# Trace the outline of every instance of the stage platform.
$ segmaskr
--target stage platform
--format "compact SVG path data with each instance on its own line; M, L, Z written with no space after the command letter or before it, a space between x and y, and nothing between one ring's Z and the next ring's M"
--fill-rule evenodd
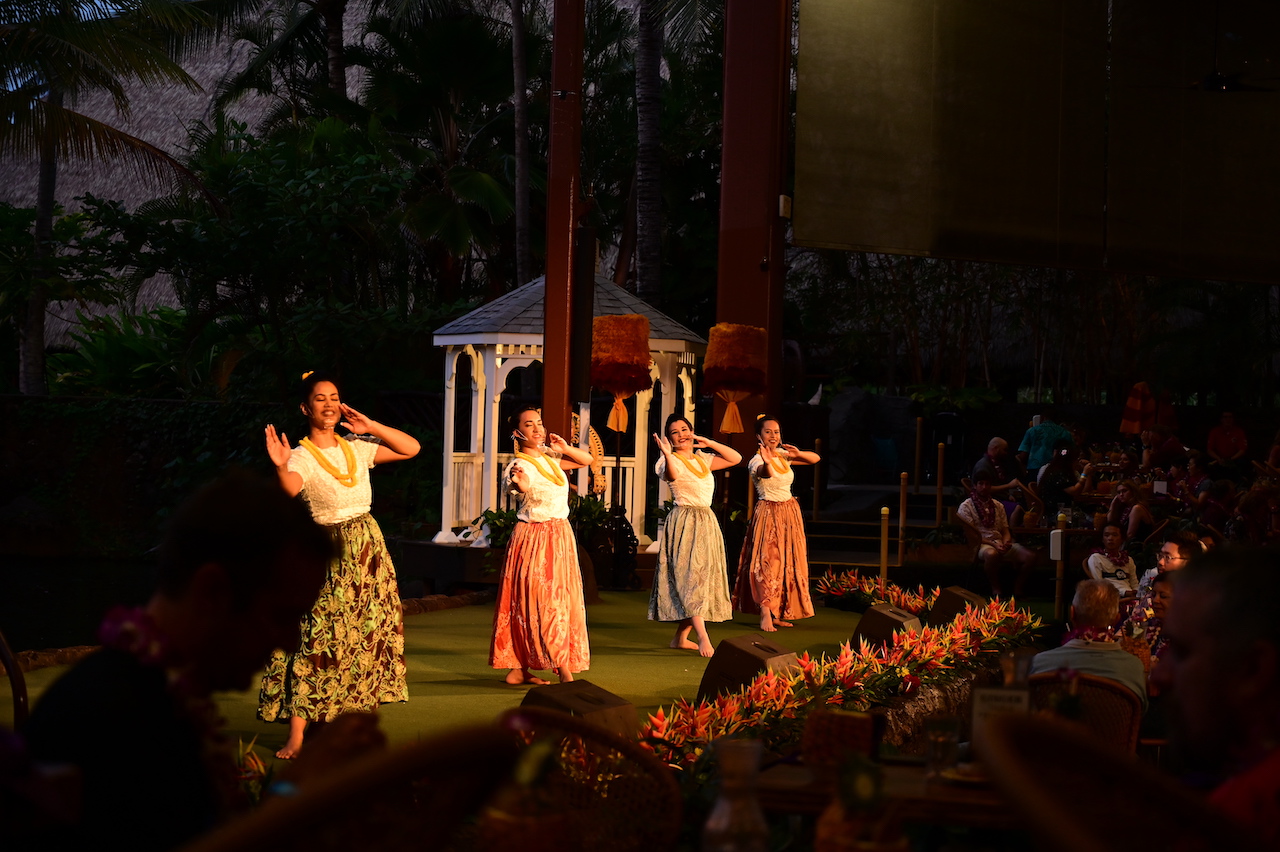
M406 650L410 699L405 705L385 705L380 711L383 727L392 742L407 742L457 726L491 718L520 703L528 687L513 687L501 682L504 674L487 667L493 608L492 603L409 616L406 620ZM602 603L587 607L592 657L591 670L578 676L633 702L642 718L682 697L694 699L707 661L693 652L667 648L675 626L646 620L649 591L602 593ZM834 654L854 630L858 614L819 607L814 618L796 622L796 627L779 631L773 639L791 651ZM256 721L257 692L219 695L218 703L232 737L249 741L257 736L265 757L283 744L287 726ZM732 636L758 632L758 618L739 614L732 622L708 625L713 643ZM53 667L28 673L27 680L33 703L64 668ZM12 725L12 702L7 680L0 679L0 725ZM148 754L147 743L139 743L139 756ZM162 754L150 758L162 763Z

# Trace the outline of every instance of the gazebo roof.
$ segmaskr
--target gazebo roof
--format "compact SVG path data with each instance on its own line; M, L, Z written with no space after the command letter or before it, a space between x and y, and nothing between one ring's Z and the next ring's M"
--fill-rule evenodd
M541 342L544 331L545 277L539 278L435 330L433 340L437 344ZM596 276L593 315L642 314L650 320L650 340L664 345L654 347L661 350L704 351L706 340L606 278Z

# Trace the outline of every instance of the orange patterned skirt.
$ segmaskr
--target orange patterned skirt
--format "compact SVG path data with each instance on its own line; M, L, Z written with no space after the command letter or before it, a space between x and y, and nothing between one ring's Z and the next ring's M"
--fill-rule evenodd
M783 502L760 500L755 505L753 517L741 552L733 599L734 610L758 615L764 606L784 620L812 617L814 612L809 589L809 573L806 542L802 515L797 499Z
M574 534L567 520L556 519L543 522L518 522L508 545L498 595L489 660L490 667L545 670L563 667L571 673L588 670L590 657L581 577Z

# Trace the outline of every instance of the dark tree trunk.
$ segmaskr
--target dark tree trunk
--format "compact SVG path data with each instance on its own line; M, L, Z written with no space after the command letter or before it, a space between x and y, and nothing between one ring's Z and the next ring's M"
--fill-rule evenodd
M319 10L324 22L326 31L329 80L329 89L341 97L347 97L347 85L344 40L344 17L347 4L345 0L329 0L320 4Z
M512 19L513 99L515 173L515 219L516 285L521 287L532 279L532 256L530 232L530 160L528 136L528 114L526 36L523 0L510 0Z
M47 281L51 274L53 216L55 205L58 163L56 139L52 133L46 133L40 145L39 167L34 228L36 278L29 295L19 331L20 348L19 357L19 389L22 394L43 395L47 393L45 369L45 324L48 296ZM57 109L62 106L62 92L52 91L47 98L48 108Z
M661 239L662 235L660 103L663 32L658 0L641 0L638 10L638 28L636 54L637 153L636 172L637 221L636 266L636 294L652 305L660 305L661 283Z
M630 273L636 245L636 181L633 173L630 190L627 197L623 227L619 241L618 253L613 276L614 283L618 286L634 291L634 287L628 287L631 277Z

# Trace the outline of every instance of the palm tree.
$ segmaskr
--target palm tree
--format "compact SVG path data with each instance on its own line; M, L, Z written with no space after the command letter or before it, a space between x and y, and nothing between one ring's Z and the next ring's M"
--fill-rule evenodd
M663 28L661 0L639 0L637 11L638 25L635 57L637 132L637 148L635 186L636 212L636 294L653 305L660 305L662 220L661 209L661 75Z
M35 227L37 269L47 268L53 225L59 158L124 159L146 174L165 178L184 171L177 161L156 147L109 124L77 111L74 107L90 93L106 92L118 116L127 116L130 105L128 84L178 84L197 89L196 84L166 52L167 37L198 25L205 17L198 8L178 0L128 0L112 7L92 0L0 0L0 75L4 78L0 97L0 158L39 157ZM20 320L20 391L27 394L45 393L44 324L48 290L48 272L38 275Z

